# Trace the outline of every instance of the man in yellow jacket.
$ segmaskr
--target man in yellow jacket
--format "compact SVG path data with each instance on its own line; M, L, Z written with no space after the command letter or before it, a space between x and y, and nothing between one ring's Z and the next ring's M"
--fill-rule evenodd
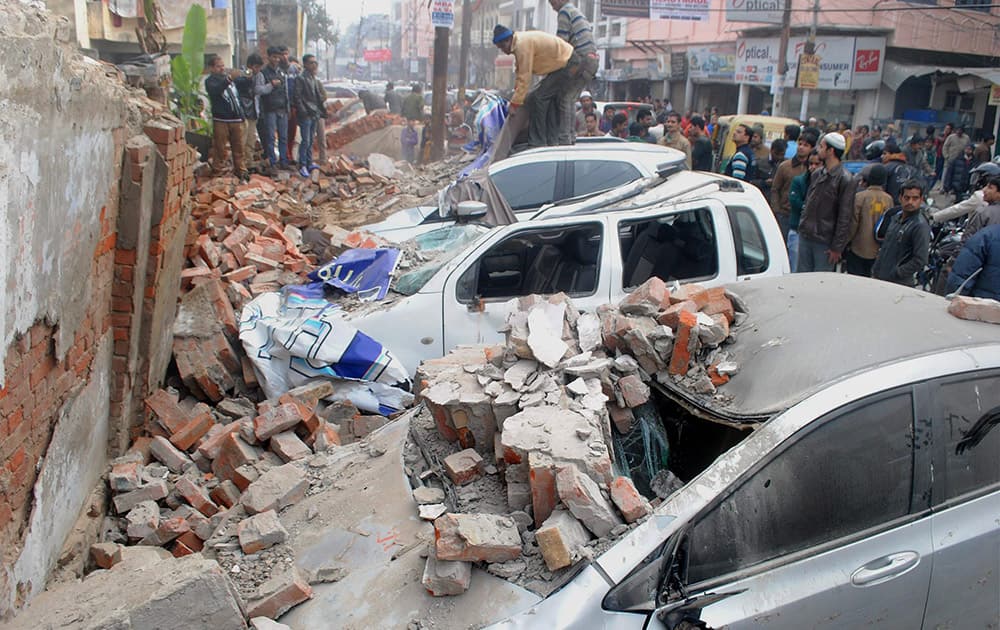
M529 108L529 145L534 146L552 146L558 144L560 124L558 105L561 95L572 87L572 80L579 71L580 59L570 44L554 35L539 31L524 31L515 33L505 26L497 25L494 30L493 42L503 53L514 55L516 76L514 93L510 105L512 109L525 105L533 75L544 75L543 79L531 93L527 104Z

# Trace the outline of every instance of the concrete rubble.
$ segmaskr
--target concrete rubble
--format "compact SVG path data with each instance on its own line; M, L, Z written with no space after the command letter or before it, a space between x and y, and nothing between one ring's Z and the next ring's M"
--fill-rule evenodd
M565 295L530 296L516 300L507 321L504 345L460 347L442 359L424 362L418 369L419 396L430 413L428 421L411 425L411 438L419 463L414 498L422 514L428 503L442 498L449 511L435 521L435 546L429 552L423 583L432 595L453 595L468 588L463 569L442 563L459 561L487 567L488 571L543 594L557 587L566 569L582 559L594 557L650 514L660 499L643 497L629 477L620 475L622 453L614 452L619 438L640 429L632 410L650 405L653 389L669 385L705 395L725 396L719 389L739 371L725 351L746 315L742 300L724 289L685 285L672 290L653 277L617 305L604 305L595 313L579 313Z

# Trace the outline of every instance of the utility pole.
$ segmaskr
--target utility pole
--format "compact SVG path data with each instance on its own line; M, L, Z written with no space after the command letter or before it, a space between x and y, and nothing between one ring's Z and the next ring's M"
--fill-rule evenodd
M792 0L785 0L782 21L782 28L779 49L778 67L776 73L771 112L772 116L784 116L785 110L784 96L788 66L787 51L790 35L791 6Z
M467 74L469 60L470 38L471 33L472 11L470 0L462 0L462 16L460 53L458 81L458 102L462 104L465 94L465 87L468 79Z
M433 59L432 96L431 160L435 161L444 158L444 143L447 88L448 55L450 28L437 26L435 32Z
M817 28L819 0L814 0L812 17L812 21L809 33L808 42L806 48L811 55L814 51ZM800 110L799 118L802 122L807 120L808 108L810 96L810 89L803 89L802 103ZM879 94L877 89L876 94Z

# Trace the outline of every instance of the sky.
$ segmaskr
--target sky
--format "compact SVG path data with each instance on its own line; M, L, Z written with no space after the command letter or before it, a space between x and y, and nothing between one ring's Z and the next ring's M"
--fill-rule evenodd
M391 0L326 0L327 12L334 22L339 24L341 31L345 30L349 24L357 22L363 14L391 13Z

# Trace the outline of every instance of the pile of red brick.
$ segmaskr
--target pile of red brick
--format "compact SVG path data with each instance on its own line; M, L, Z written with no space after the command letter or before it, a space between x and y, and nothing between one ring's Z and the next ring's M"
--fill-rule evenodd
M390 114L384 111L377 111L356 121L345 124L335 131L326 133L327 150L338 151L358 138L391 125L397 124L401 125L406 123L401 116Z
M146 399L145 435L137 439L126 455L114 461L107 479L112 493L112 510L119 529L91 550L95 564L108 569L120 555L115 544L163 546L176 557L232 546L234 536L244 554L253 554L286 541L287 534L277 514L304 498L310 485L306 462L314 455L362 438L388 421L382 416L362 416L351 403L326 404L320 401L333 393L333 387L324 381L292 389L279 398L256 403L244 398L228 398L213 407L162 389ZM277 616L275 597L282 598L282 611L310 597L311 588L294 574L279 592L247 603L249 616ZM291 592L295 601L286 601Z

